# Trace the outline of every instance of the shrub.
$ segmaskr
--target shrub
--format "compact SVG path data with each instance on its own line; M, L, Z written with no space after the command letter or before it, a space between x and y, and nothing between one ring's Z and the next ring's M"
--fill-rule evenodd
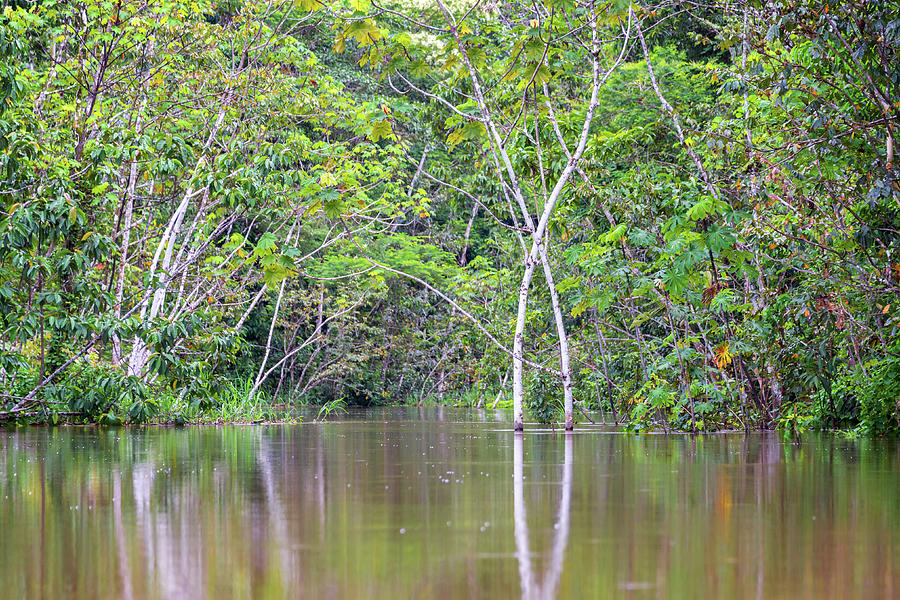
M524 401L525 407L530 415L537 423L550 424L561 420L563 413L563 396L560 382L558 378L552 374L542 370L534 370L529 373L527 384L527 391Z

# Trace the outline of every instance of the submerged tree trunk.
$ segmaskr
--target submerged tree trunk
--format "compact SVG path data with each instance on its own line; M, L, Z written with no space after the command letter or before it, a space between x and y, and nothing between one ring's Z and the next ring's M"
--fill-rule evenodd
M612 70L623 60L631 25L632 10L629 9L625 41L623 49L612 69L601 78L599 59L599 44L596 16L591 5L590 31L592 55L591 64L591 94L577 144L571 153L565 148L567 161L552 189L547 196L537 224L531 217L518 175L506 150L506 138L500 134L491 109L484 95L477 70L468 58L466 46L459 36L453 16L444 4L438 0L438 5L455 36L460 57L468 72L481 121L485 127L492 152L496 172L502 187L510 189L522 214L522 219L532 240L531 250L525 255L523 276L519 292L513 355L514 369L514 430L523 430L524 412L523 356L525 322L527 311L528 293L537 259L541 261L547 279L560 348L560 377L565 399L566 430L574 427L572 384L568 341L559 301L553 282L552 270L546 251L547 230L550 218L571 176L583 155L598 101L599 90Z
M573 394L573 382L570 365L570 349L561 306L550 266L546 245L540 246L541 261L551 299L551 305L560 346L560 376L564 394L565 430L574 430L574 422L573 407L574 403Z
M528 298L529 291L534 272L535 262L536 246L534 246L531 253L526 259L525 267L519 289L517 314L513 348L513 391L514 413L514 431L520 431L524 430L524 384L523 380L524 372L524 333L526 321Z

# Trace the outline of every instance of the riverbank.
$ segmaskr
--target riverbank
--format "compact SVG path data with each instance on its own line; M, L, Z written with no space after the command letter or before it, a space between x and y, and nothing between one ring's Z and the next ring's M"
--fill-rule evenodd
M76 424L124 425L241 424L276 422L298 422L292 406L276 403L262 393L251 396L235 386L226 386L217 396L200 401L174 394L162 394L128 404L114 404L96 412L61 410L64 405L48 402L34 402L27 410L9 411L0 411L0 424L43 425Z
M0 426L55 426L59 425L144 426L287 424L325 421L367 408L457 408L504 412L512 409L512 397L497 390L472 389L407 399L389 404L361 406L349 404L340 398L317 405L305 397L291 403L286 397L273 398L265 393L249 394L250 382L243 385L231 383L222 386L215 396L209 395L200 400L166 390L156 396L128 404L120 403L95 413L60 410L64 405L36 402L31 410L16 412L0 411ZM629 419L629 411L620 412L615 415L594 398L576 401L578 425L612 425L630 433L713 433L778 431L784 439L797 440L804 434L816 431L831 431L849 438L878 436L860 424L844 427L830 427L813 411L802 412L791 406L765 427L759 426L743 427L739 422L707 423L708 427L692 431L673 422ZM528 429L562 426L562 404L551 400L543 411L529 413Z

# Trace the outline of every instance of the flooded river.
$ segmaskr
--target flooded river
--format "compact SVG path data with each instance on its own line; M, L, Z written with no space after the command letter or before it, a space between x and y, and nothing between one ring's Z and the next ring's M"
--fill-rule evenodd
M0 597L7 599L105 599L432 598L786 598L900 598L900 445L890 440L850 441L831 435L810 436L799 446L783 443L775 434L631 435L604 426L580 426L573 435L531 429L524 437L514 435L507 414L444 409L376 409L320 424L125 429L80 427L0 429Z

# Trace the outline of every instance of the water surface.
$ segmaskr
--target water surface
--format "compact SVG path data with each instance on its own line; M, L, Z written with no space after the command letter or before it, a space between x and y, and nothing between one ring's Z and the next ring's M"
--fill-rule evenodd
M799 446L784 444L775 435L626 435L601 426L583 426L573 435L534 431L515 437L504 415L448 410L378 409L326 424L124 429L68 427L0 429L0 598L16 599L451 598L892 598L900 595L900 453L895 440L849 441L829 436L812 437Z

